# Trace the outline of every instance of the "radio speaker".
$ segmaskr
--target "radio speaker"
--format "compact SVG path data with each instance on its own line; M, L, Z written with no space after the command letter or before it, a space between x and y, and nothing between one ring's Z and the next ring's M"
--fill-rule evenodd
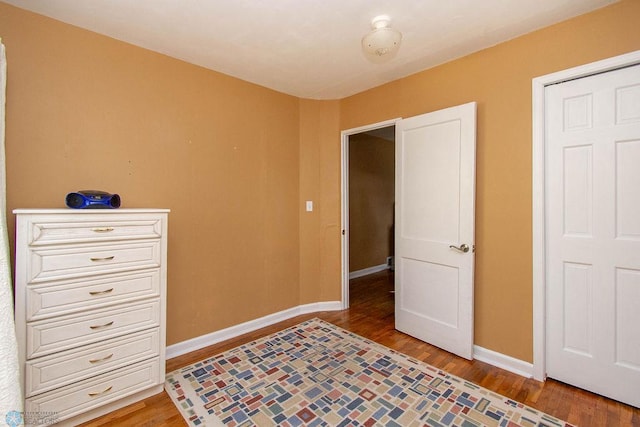
M67 206L74 209L110 209L119 208L121 204L121 200L119 194L111 194L103 191L91 190L81 190L83 191L74 192L67 194L65 201Z

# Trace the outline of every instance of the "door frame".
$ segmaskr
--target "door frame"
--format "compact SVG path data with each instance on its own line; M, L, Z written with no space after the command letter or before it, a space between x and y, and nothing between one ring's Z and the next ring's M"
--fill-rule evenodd
M539 381L544 381L546 377L546 240L546 230L545 217L546 213L545 198L545 161L546 157L545 148L545 87L551 85L638 64L640 64L640 50L538 77L532 80L532 200L533 292L533 378Z
M345 309L349 308L349 144L349 137L352 135L374 130L395 125L402 118L397 118L388 120L341 131L341 232L342 236L341 247L341 272L342 282L341 286L342 290L342 308Z

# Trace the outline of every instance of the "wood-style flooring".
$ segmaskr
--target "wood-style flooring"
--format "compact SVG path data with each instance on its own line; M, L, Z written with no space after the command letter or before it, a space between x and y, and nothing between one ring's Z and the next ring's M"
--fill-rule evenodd
M350 284L350 308L344 311L322 312L299 316L259 330L167 361L167 372L177 369L311 318L317 317L399 351L520 402L581 427L600 426L640 426L640 410L583 390L550 379L543 383L514 374L479 361L468 361L394 330L393 273L385 271L368 276L352 280ZM83 426L187 426L167 394L164 392L87 423Z

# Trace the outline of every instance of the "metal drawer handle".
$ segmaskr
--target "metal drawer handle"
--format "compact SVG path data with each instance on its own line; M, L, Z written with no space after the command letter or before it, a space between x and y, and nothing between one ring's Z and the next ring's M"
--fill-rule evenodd
M469 252L470 247L466 244L462 244L462 245L458 247L453 245L450 245L449 248L454 249L461 252L465 253Z
M110 232L114 230L114 228L110 227L96 227L98 228L93 228L92 231L98 233L105 233Z
M94 258L90 258L91 261L96 262L100 262L109 261L114 259L114 256L110 256L108 257Z
M107 294L113 291L114 289L115 288L111 288L106 290L100 291L90 291L89 294L93 296L102 295Z
M113 386L111 386L106 389L100 392L96 392L88 393L88 394L90 397L94 397L108 392L111 390Z
M89 327L94 330L103 328L108 327L112 325L113 325L114 321L112 321L103 325L99 325L91 326Z
M103 358L99 359L91 359L90 358L89 363L93 364L106 361L112 358L113 356L113 354L111 354Z

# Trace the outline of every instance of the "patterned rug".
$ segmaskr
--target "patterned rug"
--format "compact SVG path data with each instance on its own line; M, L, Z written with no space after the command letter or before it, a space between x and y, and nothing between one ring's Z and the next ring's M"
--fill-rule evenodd
M184 418L190 426L335 426L341 427L354 426L458 426L462 427L483 426L571 426L569 424L426 364L318 319L313 319L267 337L251 342L205 360L169 373L166 378L165 388Z

